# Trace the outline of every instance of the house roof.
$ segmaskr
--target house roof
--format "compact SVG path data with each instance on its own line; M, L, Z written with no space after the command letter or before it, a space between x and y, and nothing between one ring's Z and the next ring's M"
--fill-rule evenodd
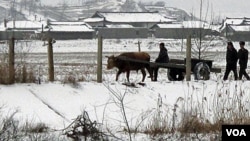
M202 21L183 21L182 23L185 29L186 28L203 28L208 29L210 26L211 25L207 23Z
M88 23L93 22L100 22L104 21L104 18L101 18L97 17L95 18L87 18L82 20L85 22L90 22Z
M226 19L224 22L224 24L233 25L239 25L243 23L244 21L244 19L242 18L229 18L231 19Z
M164 23L162 24L158 24L156 25L160 28L184 28L182 24L178 23L174 24L168 24Z
M250 18L242 17L244 18L229 18L227 17L223 22L221 28L220 26L220 31L221 31L228 25L248 25L250 22Z
M36 21L8 21L7 24L7 28L12 28L16 27L14 28L27 29L37 29L42 28L42 25L46 23L43 21L42 22ZM5 28L4 26L4 22L2 23L1 23L0 27Z
M47 26L47 30L57 32L92 32L94 31L91 26L84 22L49 22L49 24Z
M82 25L87 23L84 22L74 22L76 21L70 22L63 22L53 21L49 21L49 25L69 25L67 26L72 25Z
M230 25L230 26L234 31L239 32L244 32L245 31L249 32L250 30L250 25Z
M201 28L199 27L204 28L206 29L211 27L210 26L208 23L199 21L182 21L184 22L176 23L169 23L171 24L165 23L158 24L156 25L160 28Z
M96 17L103 18L107 21L112 22L146 22L172 22L175 20L167 18L161 15L160 13L156 12L101 12L97 11L92 17L93 18L98 18Z
M134 26L127 24L119 24L111 25L113 24L109 25L106 25L106 27L111 28L134 28Z

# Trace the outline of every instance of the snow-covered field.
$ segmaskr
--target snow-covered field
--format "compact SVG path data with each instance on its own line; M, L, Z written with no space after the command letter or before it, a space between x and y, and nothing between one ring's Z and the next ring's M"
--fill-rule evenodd
M165 124L170 127L177 127L187 113L193 116L206 117L206 121L213 122L219 119L218 112L226 108L238 107L235 102L229 100L239 96L245 107L249 107L249 98L250 82L246 81L232 81L232 76L229 76L231 80L225 81L221 80L224 72L225 62L224 58L226 49L225 44L222 40L215 41L209 51L212 54L216 54L211 58L216 61L213 63L222 68L222 73L215 74L211 73L211 79L207 81L197 81L192 79L192 81L169 81L167 77L167 69L160 69L159 78L157 82L151 82L149 78L145 79L146 86L138 85L138 88L127 87L121 84L126 81L125 74L120 75L118 83L115 80L115 74L116 70L107 71L105 64L107 59L103 55L103 83L97 83L95 74L97 54L97 39L92 40L81 40L57 41L53 46L53 50L55 54L55 63L58 63L55 68L57 81L53 82L48 82L46 74L47 62L46 54L47 48L42 41L23 42L19 41L17 43L16 52L25 54L24 61L27 63L33 62L32 67L37 68L44 69L43 73L39 74L43 79L40 85L35 83L6 85L0 85L0 114L2 118L6 117L17 111L14 117L22 123L30 122L35 123L44 123L52 130L60 130L67 127L84 111L88 112L90 119L100 124L100 130L107 133L107 129L118 137L124 140L128 140L129 136L122 132L127 127L121 105L123 103L126 118L131 129L137 128L141 131L149 126L156 117L158 120L165 119L162 121L158 121L160 125ZM150 39L140 39L141 43L141 50L152 53L152 62L159 51L158 42L165 42L171 59L185 54L185 39L183 51L181 51L182 40ZM120 52L131 51L138 51L137 39L125 40L109 40L105 39L103 42L103 52L116 55ZM67 73L74 76L81 75L85 77L84 81L73 84L60 81L62 77L60 72L66 70L59 66L65 63L80 63L81 67L67 65ZM154 140L149 136L142 134L136 134L132 140ZM131 76L131 82L139 82L141 79L141 74L133 73ZM161 139L179 140L181 136L173 136L166 135ZM86 58L81 56L90 54L95 56ZM208 141L210 137L202 136L201 138ZM238 42L233 45L238 49ZM6 47L6 44L1 44L2 48ZM69 53L74 55L67 56Z

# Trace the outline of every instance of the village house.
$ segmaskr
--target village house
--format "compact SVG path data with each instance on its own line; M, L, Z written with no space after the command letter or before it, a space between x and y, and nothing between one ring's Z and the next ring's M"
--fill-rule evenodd
M204 37L204 36L213 34L213 32L210 24L207 23L202 21L182 21L184 22L172 23L159 23L154 25L150 28L151 30L152 36L156 37L157 38L169 38L180 39L187 38L189 35L193 37L194 38Z
M92 39L95 33L95 30L88 24L84 22L64 22L48 21L45 27L44 28L39 30L41 32L38 32L44 36L49 37L56 39L64 40L75 39Z
M26 39L31 39L36 38L36 36L35 31L36 31L42 28L42 26L46 23L42 21L10 21L4 20L4 22L0 24L0 39L3 40L7 40L11 38L12 37L19 40Z
M168 18L161 15L160 13L156 12L103 12L97 11L92 17L84 19L80 19L87 23L91 25L97 32L105 38L146 38L150 36L149 28L155 24L160 23L171 23L175 21L175 19Z
M243 40L246 41L250 41L250 18L242 17L244 18L230 18L226 17L226 18L223 22L220 28L220 32L222 36L226 37L228 40L237 41Z
M13 37L18 40L29 39L40 39L46 37L51 37L55 39L59 39L63 40L70 39L92 39L95 33L95 31L91 26L84 22L58 22L46 21L48 22L42 21L4 21L0 26L0 39L3 40L7 40Z

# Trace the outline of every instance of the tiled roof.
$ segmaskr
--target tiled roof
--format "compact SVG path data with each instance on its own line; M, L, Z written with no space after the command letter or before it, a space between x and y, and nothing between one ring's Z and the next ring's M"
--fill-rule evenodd
M175 20L171 19L170 19L163 16L157 12L96 12L96 14L91 18L98 17L103 18L107 21L112 22L146 22L171 22Z

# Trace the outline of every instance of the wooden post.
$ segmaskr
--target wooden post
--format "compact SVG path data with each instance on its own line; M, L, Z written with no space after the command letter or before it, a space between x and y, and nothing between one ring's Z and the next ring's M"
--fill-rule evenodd
M102 83L102 39L103 41L102 36L98 35L98 49L97 64L97 81L98 83Z
M138 51L141 52L141 47L140 46L141 42L139 40L138 43Z
M191 36L189 35L187 39L187 43L186 54L186 81L190 81L191 79Z
M15 66L14 68L15 62L15 58L14 47L14 43L15 39L12 37L9 41L9 82L7 83L12 84L15 82Z
M49 77L49 81L54 81L54 68L53 53L52 38L48 38L48 62L49 68L48 69Z

